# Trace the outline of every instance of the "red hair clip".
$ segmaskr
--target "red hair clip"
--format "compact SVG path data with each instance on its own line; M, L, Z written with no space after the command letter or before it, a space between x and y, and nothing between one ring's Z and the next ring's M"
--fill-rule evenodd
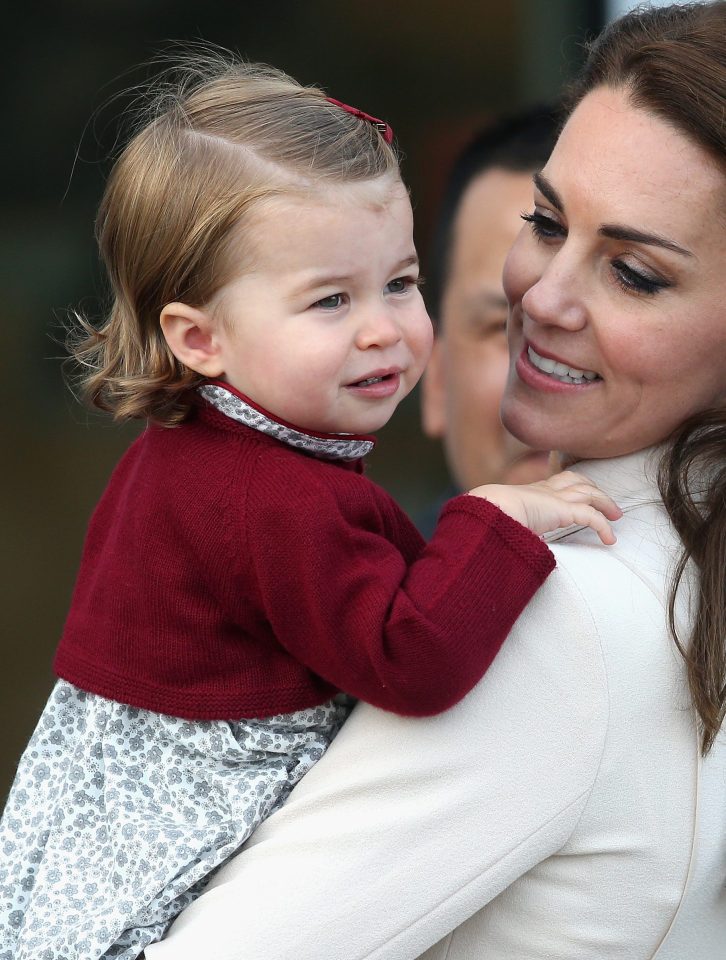
M326 97L327 101L341 108L357 118L373 124L381 134L386 143L391 144L394 136L392 128L388 123L358 109L331 97Z

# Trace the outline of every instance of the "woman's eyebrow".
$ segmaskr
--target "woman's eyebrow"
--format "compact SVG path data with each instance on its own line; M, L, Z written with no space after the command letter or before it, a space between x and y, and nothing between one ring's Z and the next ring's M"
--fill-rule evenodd
M657 246L690 257L695 256L692 252L671 240L655 234L648 233L629 227L612 224L603 224L597 232L602 236L618 240L623 240Z
M564 213L564 205L557 191L553 186L541 172L537 172L533 174L533 181L536 187L557 210Z
M623 240L657 246L690 257L695 256L692 252L667 238L622 225L612 224L603 224L597 232L602 236L613 239ZM533 181L536 187L558 211L564 212L564 204L560 196L554 187L540 171L533 175Z

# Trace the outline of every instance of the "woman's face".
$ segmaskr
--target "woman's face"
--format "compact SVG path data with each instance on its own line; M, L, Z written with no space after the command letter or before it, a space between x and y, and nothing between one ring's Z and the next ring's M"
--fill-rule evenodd
M509 331L510 369L501 417L509 430L532 447L562 450L578 459L622 455L662 441L690 415L726 401L726 178L713 160L677 130L643 109L633 107L623 91L602 87L585 96L568 121L545 169L535 176L534 208L509 254L504 269L504 287L510 307Z

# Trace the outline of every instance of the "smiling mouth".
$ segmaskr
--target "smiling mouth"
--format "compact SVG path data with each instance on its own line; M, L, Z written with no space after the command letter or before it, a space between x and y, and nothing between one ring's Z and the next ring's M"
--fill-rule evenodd
M399 376L399 371L391 371L391 372L383 374L371 376L361 380L349 384L350 387L366 387L381 383L388 382Z
M527 346L527 355L530 362L537 370L563 383L570 384L582 384L602 379L596 372L574 368L553 359L540 356L532 347Z
M361 386L363 387L375 384L390 379L392 375L384 375L386 376L371 377L357 382L351 385L354 386Z

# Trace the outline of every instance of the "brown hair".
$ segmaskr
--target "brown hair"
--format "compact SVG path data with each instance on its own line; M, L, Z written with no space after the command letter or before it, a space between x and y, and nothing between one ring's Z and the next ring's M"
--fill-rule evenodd
M319 189L322 184L362 181L399 173L397 155L375 126L328 102L322 89L303 86L275 67L238 61L230 53L206 50L182 57L177 65L161 73L146 91L147 104L136 132L113 166L99 209L95 233L114 297L107 315L98 328L76 313L79 329L68 337L70 349L81 369L80 385L85 398L117 419L149 418L169 426L184 419L191 406L191 389L203 379L172 356L161 331L159 316L165 304L178 300L201 307L238 271L245 238L240 229L253 207L262 199L288 192Z
M669 601L669 626L686 664L691 696L700 721L703 752L707 754L726 716L726 409L708 410L687 420L672 436L660 464L659 481L663 501L684 547L672 584ZM713 157L726 175L726 1L640 9L625 15L607 27L591 46L586 65L569 93L572 108L589 92L600 85L624 89L633 104L665 120ZM692 635L685 639L678 636L675 613L676 590L689 564L699 572Z

